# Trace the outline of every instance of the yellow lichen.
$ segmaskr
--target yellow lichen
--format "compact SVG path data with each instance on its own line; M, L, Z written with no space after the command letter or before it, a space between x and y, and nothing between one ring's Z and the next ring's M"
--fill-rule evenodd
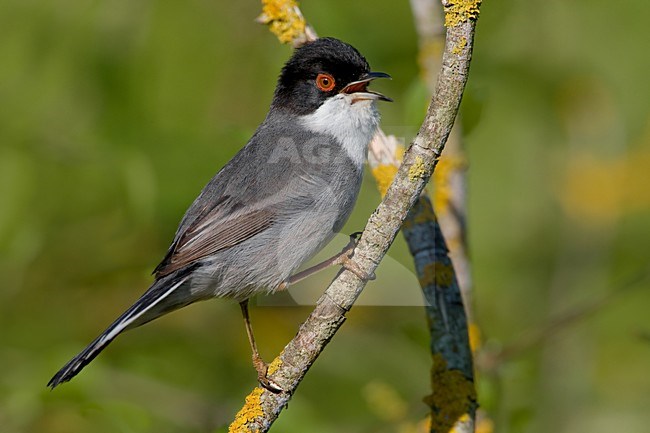
M490 418L484 417L479 419L478 419L476 424L475 433L493 433L495 429L494 422Z
M440 158L433 175L434 195L434 209L440 214L448 212L450 200L453 194L451 190L451 184L450 180L452 173L466 168L466 162L463 158L457 157L447 156L443 158Z
M433 262L426 265L422 271L422 274L419 278L419 282L422 287L433 285L437 287L448 287L453 283L454 275L454 271L452 265L439 262Z
M432 394L424 398L424 402L432 408L432 426L431 431L442 432L449 432L457 422L462 420L476 400L476 392L473 382L465 377L460 371L447 368L447 362L440 353L433 355L433 364L431 372L432 390Z
M415 181L420 178L424 177L426 174L426 169L424 161L422 157L416 155L415 161L409 169L408 174L410 180Z
M418 432L431 432L431 416L429 413L426 418L419 424L420 430L419 428Z
M262 0L263 7L262 14L258 17L258 21L268 25L271 32L277 36L281 43L290 43L305 33L306 22L299 10L296 0Z
M469 341L471 350L475 353L481 345L481 332L479 327L474 323L470 323L468 331L469 337Z
M412 209L409 218L406 219L403 224L403 228L408 229L412 228L415 225L430 223L436 221L436 216L434 213L429 201L418 200Z
M470 422L470 418L469 414L465 413L458 419L454 426L449 432L450 433L462 433L467 431L467 427L469 422Z
M376 181L377 187L382 197L385 195L397 172L398 168L393 165L384 164L376 166L372 170L372 174Z
M477 19L479 15L480 7L482 0L448 0L444 3L445 11L445 27L454 27L471 19Z
M257 432L259 429L251 430L248 428L248 424L256 419L264 416L261 406L260 398L263 392L262 387L257 387L245 398L245 404L235 417L234 421L230 424L228 432L231 433L244 433Z
M457 237L447 237L446 240L447 246L450 251L458 251L460 247L461 248L464 248L464 243L461 238Z
M461 37L460 39L459 37L458 43L452 48L451 52L456 55L461 54L464 49L467 45L467 40L465 37Z
M398 166L403 161L403 157L405 152L405 149L403 145L401 144L397 146L396 145L394 152L394 156L398 163Z
M281 358L277 357L268 365L267 374L267 375L271 375L273 374L282 366L283 362Z

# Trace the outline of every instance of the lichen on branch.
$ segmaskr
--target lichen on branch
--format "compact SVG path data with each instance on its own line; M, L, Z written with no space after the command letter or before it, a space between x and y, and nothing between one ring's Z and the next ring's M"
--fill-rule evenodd
M233 433L250 432L247 425L258 418L263 416L264 414L261 408L260 398L262 394L263 390L261 387L257 387L245 398L245 404L236 415L234 420L229 427L228 433Z
M315 34L308 26L295 0L262 0L262 14L258 16L257 21L268 26L271 32L276 35L281 43L297 46L307 41L315 38Z
M476 400L476 393L473 381L465 377L461 371L453 369L448 369L446 359L439 353L433 355L433 367L431 371L431 376L432 394L424 398L426 402L430 407L435 408L431 421L431 431L440 432L448 432L463 417L467 417L469 412L473 410L472 405Z
M445 9L445 27L454 27L471 19L476 20L479 15L482 0L443 0L443 5Z

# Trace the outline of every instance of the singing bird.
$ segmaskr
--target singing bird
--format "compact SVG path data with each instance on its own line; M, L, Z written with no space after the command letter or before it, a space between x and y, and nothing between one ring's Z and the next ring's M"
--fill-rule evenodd
M350 262L351 246L334 257L305 271L295 274L298 268L324 247L343 226L351 213L359 193L369 143L376 131L379 121L376 100L391 101L388 97L368 89L369 82L378 78L390 78L387 73L371 72L368 62L353 46L333 38L321 38L296 49L281 71L268 114L249 141L207 184L184 215L166 255L154 271L155 280L149 289L99 336L55 374L47 385L52 388L73 378L122 332L142 325L165 314L198 301L214 298L232 298L240 303L259 381L270 390L278 387L267 380L267 366L258 353L249 320L247 304L251 296L285 289L289 285L328 265L341 264L362 278L370 278Z

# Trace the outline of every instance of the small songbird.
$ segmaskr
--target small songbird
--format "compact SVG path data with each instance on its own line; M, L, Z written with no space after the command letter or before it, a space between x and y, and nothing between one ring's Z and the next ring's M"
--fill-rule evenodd
M151 287L98 337L54 375L47 385L52 388L74 377L123 331L137 327L170 312L195 302L212 298L232 298L240 303L259 381L270 389L276 388L266 377L267 367L257 351L248 315L247 302L252 295L278 291L316 271L333 264L343 265L361 278L369 278L349 261L352 247L327 261L294 275L298 268L324 247L344 225L354 207L360 188L369 144L378 126L379 116L374 103L378 100L391 101L385 96L368 89L369 82L377 78L390 78L388 74L371 71L365 58L353 46L333 38L320 38L297 49L282 69L268 114L249 141L208 183L184 215L167 254L154 271L155 280Z

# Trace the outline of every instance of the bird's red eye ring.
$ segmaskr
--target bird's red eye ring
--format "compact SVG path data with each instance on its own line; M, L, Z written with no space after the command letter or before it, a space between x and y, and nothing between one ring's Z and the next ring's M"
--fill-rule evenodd
M336 83L334 78L332 75L324 73L319 73L316 79L316 85L321 91L328 92L334 89Z

